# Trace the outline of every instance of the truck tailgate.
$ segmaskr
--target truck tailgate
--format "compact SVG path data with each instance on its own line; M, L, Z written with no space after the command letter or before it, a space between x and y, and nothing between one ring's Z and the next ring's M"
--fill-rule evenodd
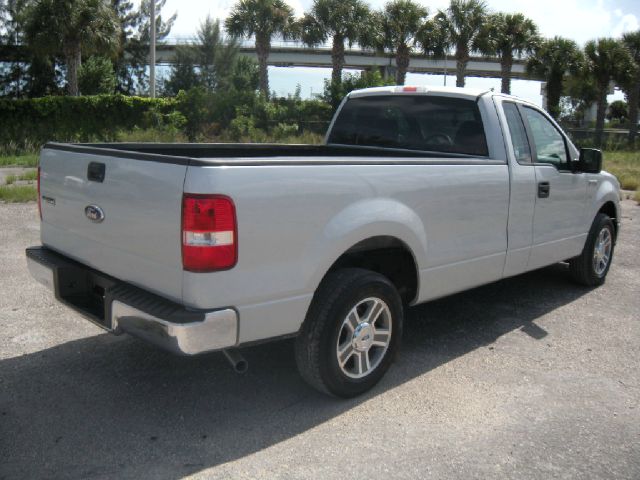
M44 148L40 156L42 209L41 240L44 245L78 261L121 280L140 286L176 301L182 301L181 220L181 201L186 168L185 162L168 163L133 155L128 159L125 151L111 157L109 153L95 154L80 151ZM104 165L104 179L100 181L101 165Z

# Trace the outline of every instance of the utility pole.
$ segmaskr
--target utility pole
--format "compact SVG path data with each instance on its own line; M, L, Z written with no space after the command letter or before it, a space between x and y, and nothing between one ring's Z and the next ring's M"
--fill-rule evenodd
M444 60L444 86L447 86L447 54L445 51Z
M155 5L156 0L150 0L150 97L155 98L156 94L156 80L155 76L156 54L156 15L155 11L156 3Z

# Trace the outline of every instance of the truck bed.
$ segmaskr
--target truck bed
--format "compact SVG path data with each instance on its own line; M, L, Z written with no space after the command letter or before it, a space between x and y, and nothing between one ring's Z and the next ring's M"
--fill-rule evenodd
M483 164L492 161L487 157L480 157L454 153L419 151L402 149L331 144L327 145L287 144L181 143L52 143L46 143L44 148L75 152L176 164L197 166L202 165L271 165L299 163L310 164L401 164L439 163L455 164L457 159L467 164L474 159Z

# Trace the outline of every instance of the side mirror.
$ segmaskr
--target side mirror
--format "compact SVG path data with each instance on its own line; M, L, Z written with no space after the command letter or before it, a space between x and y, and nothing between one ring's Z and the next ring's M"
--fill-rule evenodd
M580 154L576 170L580 172L591 173L599 173L602 169L602 153L600 150L587 148L583 148L580 150Z

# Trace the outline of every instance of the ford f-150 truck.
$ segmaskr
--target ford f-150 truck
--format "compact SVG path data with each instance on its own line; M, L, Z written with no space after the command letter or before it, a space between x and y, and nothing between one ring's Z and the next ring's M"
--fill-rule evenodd
M177 353L192 355L221 349L240 370L246 365L236 348L248 344L295 335L295 357L302 376L316 389L341 397L355 396L372 387L385 374L400 346L404 308L558 262L568 262L571 275L580 283L594 287L604 282L611 263L620 220L619 185L615 177L601 170L602 156L598 150L577 150L562 130L543 110L521 99L488 91L400 86L354 91L345 98L333 119L323 145L191 144L46 144L41 153L38 181L42 245L26 249L31 274L55 293L56 298L113 334L128 333Z

